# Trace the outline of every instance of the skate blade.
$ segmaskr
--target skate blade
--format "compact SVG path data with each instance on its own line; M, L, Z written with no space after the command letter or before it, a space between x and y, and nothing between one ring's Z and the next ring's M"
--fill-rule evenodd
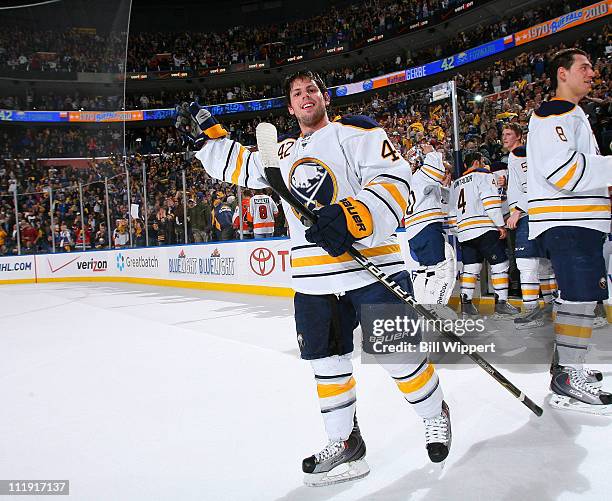
M583 413L584 414L588 414L606 416L612 416L612 405L593 405L587 404L567 396L553 394L550 399L549 404L552 407L561 410L565 410Z
M604 328L610 326L610 323L605 318L597 317L599 318L595 318L593 325L593 329L599 329Z
M514 323L514 326L516 330L523 330L542 327L546 324L543 320L539 320L537 321L525 323Z
M368 475L370 471L367 463L364 459L343 463L337 466L328 472L310 474L304 473L304 485L312 487L321 487L340 483L360 479Z
M504 314L494 313L491 317L492 320L505 321L514 321L515 318L517 318L517 314Z

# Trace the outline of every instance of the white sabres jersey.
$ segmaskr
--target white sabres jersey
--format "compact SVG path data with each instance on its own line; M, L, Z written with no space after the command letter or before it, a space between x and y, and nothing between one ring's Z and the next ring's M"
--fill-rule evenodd
M517 210L521 211L521 217L527 216L528 207L527 184L527 166L526 147L522 145L517 147L509 154L508 161L507 201L510 212L513 213Z
M411 172L407 163L393 147L384 130L374 120L364 116L345 116L338 121L332 122L307 137L295 135L279 141L280 168L287 185L294 195L311 209L338 202L346 197L352 197L361 202L370 210L373 222L373 234L356 242L355 247L390 276L406 269L395 233L405 212L410 188ZM372 283L376 280L347 254L333 258L319 247L306 241L304 234L306 227L296 212L283 201L292 243L291 260L292 284L296 291L308 294L321 294L338 293L359 288ZM196 155L210 175L224 181L256 189L268 187L259 152L251 152L235 141L225 138L208 141Z
M449 224L457 234L458 240L462 242L476 238L487 232L504 226L504 220L502 208L502 200L494 176L487 169L468 169L460 178L453 182L450 192L449 211Z
M269 195L262 194L258 194L251 197L249 208L249 219L253 224L253 231L255 235L274 233L275 219L278 213L278 208L276 204Z
M578 226L608 233L610 229L610 202L607 188L612 182L612 158L601 155L584 110L570 102L559 99L554 99L543 103L530 119L527 147L527 158L529 166L527 177L529 228L529 238L533 239L548 229L559 226Z
M442 182L445 175L445 169L442 156L439 152L434 151L429 153L425 156L423 165L412 174L411 190L405 220L406 235L409 240L415 237L426 226L433 223L443 223L447 212L443 209L442 198Z

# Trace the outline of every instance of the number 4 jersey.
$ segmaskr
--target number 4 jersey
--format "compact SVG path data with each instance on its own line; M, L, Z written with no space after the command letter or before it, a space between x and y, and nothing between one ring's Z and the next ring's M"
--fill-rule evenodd
M406 270L395 233L406 210L411 178L409 165L395 150L383 129L369 117L347 116L330 123L305 138L297 134L279 139L278 150L281 172L287 186L296 197L312 210L351 197L363 203L370 211L374 223L373 234L356 242L355 247L389 275ZM283 201L291 239L291 262L292 284L296 291L308 294L322 294L337 293L357 289L372 283L376 280L347 254L332 258L323 249L305 240L305 220ZM224 181L256 189L267 188L267 183L259 152L251 152L237 142L225 138L208 141L196 155L210 175Z
M457 234L458 240L462 242L474 239L487 232L504 226L504 220L502 208L502 202L494 175L485 168L468 169L460 178L453 182L451 190L449 206L449 224Z

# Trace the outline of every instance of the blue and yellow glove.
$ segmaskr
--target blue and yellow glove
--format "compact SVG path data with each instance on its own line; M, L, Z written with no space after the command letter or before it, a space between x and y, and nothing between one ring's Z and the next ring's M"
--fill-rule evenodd
M306 230L305 235L306 240L319 246L334 258L348 251L355 241L370 236L373 232L373 220L368 208L361 202L349 197L337 203L322 207L316 211L318 218L317 223Z
M186 140L194 145L199 150L207 140L225 137L229 134L210 113L210 112L196 102L188 103L185 102L176 106L176 118L175 127L183 136Z

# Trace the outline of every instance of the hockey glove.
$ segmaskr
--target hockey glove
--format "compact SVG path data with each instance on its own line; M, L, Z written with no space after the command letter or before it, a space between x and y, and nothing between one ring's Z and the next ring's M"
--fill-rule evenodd
M224 137L228 135L228 133L207 110L196 102L189 104L185 102L176 106L176 118L175 127L183 136L185 140L193 144L199 150L208 139L216 139Z
M371 215L367 207L358 201L350 197L342 200L338 203L329 205L317 210L318 219L316 223L305 231L306 240L319 246L332 256L337 257L348 251L355 241L371 235L373 231L373 224Z

